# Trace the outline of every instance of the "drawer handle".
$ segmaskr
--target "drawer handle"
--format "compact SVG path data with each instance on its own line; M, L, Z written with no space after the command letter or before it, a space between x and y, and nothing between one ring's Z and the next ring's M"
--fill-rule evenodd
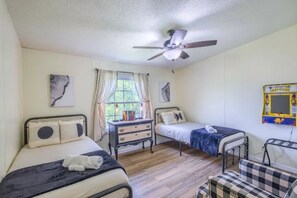
M119 139L122 141L124 141L126 139L122 137L122 138Z
M134 128L137 128L137 126L134 126Z
M124 129L120 129L120 132L124 132Z
M150 125L146 125L146 128L150 128Z
M150 136L150 133L147 133L147 136Z
M135 135L136 136L138 136L137 132Z

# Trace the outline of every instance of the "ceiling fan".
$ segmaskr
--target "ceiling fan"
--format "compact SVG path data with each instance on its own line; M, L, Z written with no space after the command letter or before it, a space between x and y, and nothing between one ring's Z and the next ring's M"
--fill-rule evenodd
M203 47L215 45L217 44L217 40L211 40L195 42L183 44L182 42L185 37L187 33L187 30L179 29L171 29L167 32L170 37L170 39L165 41L163 45L163 47L145 46L135 46L132 48L143 49L160 49L164 51L148 59L148 61L156 58L162 55L163 55L169 60L175 61L178 58L186 59L190 56L182 49Z

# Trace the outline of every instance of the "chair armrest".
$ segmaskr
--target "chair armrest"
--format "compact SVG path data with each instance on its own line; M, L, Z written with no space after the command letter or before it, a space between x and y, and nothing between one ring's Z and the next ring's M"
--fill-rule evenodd
M252 184L273 194L280 197L284 197L289 188L292 184L297 178L291 174L286 172L282 171L257 163L247 160L242 159L239 164L239 166L240 178L247 182Z
M297 198L297 179L290 187L286 194L284 198Z
M248 193L248 192L243 189L237 188L236 185L226 180L216 177L210 176L208 180L208 185L209 191L208 193L209 197L216 198L238 198L238 197L242 198L246 198Z
M200 186L197 191L196 194L197 195L196 198L206 198L210 197L208 195L208 182L206 182L206 183Z

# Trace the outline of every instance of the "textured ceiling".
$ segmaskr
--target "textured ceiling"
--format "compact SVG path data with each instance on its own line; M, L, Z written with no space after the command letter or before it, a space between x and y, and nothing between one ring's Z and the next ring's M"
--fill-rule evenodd
M23 47L76 55L109 59L114 61L144 65L175 68L184 66L261 37L293 24L297 24L297 0L176 0L56 0L5 0ZM162 46L163 42L169 38L166 33L169 28L181 28L189 30L184 42L189 42L212 39L218 39L217 46L185 50L191 57L183 61L179 59L173 63L162 56L151 61L145 61L150 57L160 52L160 50L153 50L131 49L136 45L143 45Z

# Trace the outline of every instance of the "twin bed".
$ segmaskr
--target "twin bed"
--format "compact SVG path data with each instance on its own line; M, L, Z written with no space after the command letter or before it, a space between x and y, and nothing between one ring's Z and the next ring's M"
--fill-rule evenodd
M132 197L132 189L124 169L92 140L87 135L87 117L81 114L69 115L31 118L26 121L24 125L24 135L25 145L19 152L9 170L7 175L0 185L0 197L40 197L44 198L57 197L114 197L123 198ZM83 119L83 130L85 137L76 141L32 148L28 147L29 131L29 127L30 123L37 123L57 121L71 121L77 119ZM34 185L39 178L47 184L47 179L54 184L61 182L63 183L67 176L78 177L84 176L88 172L79 172L75 173L65 170L61 166L63 160L70 155L93 154L94 152L103 154L104 158L109 163L117 165L114 168L86 178L60 186L56 186L43 190L36 190L45 187L40 184ZM168 125L164 124L161 119L161 113L180 109L177 107L169 107L167 108L157 108L154 115L155 121L155 143L157 143L157 136L165 137L179 142L180 148L180 155L182 155L182 145L185 144L192 146L193 142L192 133L197 129L204 129L204 125L198 123L188 122L184 122ZM244 157L248 158L248 138L242 130L227 136L220 140L216 153L222 155L222 172L226 167L226 158L229 151L233 151L233 157L235 148L239 148L239 158L240 156L240 148L244 145ZM54 174L47 178L52 165L58 167L58 171L56 175ZM27 176L23 177L17 174L26 172ZM79 126L76 131L79 132ZM13 185L15 183L18 185Z
M85 135L87 135L87 118L83 115L80 114L76 115L55 116L47 117L31 118L25 122L24 130L25 136L25 146L20 150L8 172L7 176L17 171L21 171L31 167L36 167L36 171L37 173L42 165L49 163L59 161L70 155L78 155L96 151L105 152L92 140L86 136L81 140L64 143L34 148L29 148L27 144L28 130L29 123L36 122L44 122L62 120L67 121L77 119L83 119L84 126L83 126ZM59 187L49 191L45 190L45 192L37 193L34 197L50 198L51 197L116 197L123 198L132 197L132 189L129 184L129 180L123 168L116 168L69 185L63 187ZM26 197L27 191L33 190L40 186L36 186L32 188L20 190L18 197ZM0 197L13 197L17 194L13 193L4 194L0 191ZM77 172L76 175L82 175L86 172ZM28 182L35 178L29 178L24 182ZM36 173L31 176L36 178Z
M199 129L204 129L205 125L199 123L191 122L186 122L188 121L167 125L162 121L162 113L166 112L175 111L179 111L179 107L167 107L165 108L159 108L155 109L154 113L155 127L155 144L157 144L157 136L168 138L173 140L179 142L180 155L182 155L182 148L183 144L186 144L192 146L197 144L191 137L193 131ZM234 134L226 136L219 141L217 151L214 156L222 155L222 171L223 173L227 165L227 161L226 159L230 151L233 151L233 163L234 161L234 152L235 148L239 148L239 158L241 153L240 149L242 145L244 148L244 158L248 159L248 136L246 136L245 132L236 130ZM219 127L225 129L230 129L221 127ZM229 130L235 130L234 128Z

